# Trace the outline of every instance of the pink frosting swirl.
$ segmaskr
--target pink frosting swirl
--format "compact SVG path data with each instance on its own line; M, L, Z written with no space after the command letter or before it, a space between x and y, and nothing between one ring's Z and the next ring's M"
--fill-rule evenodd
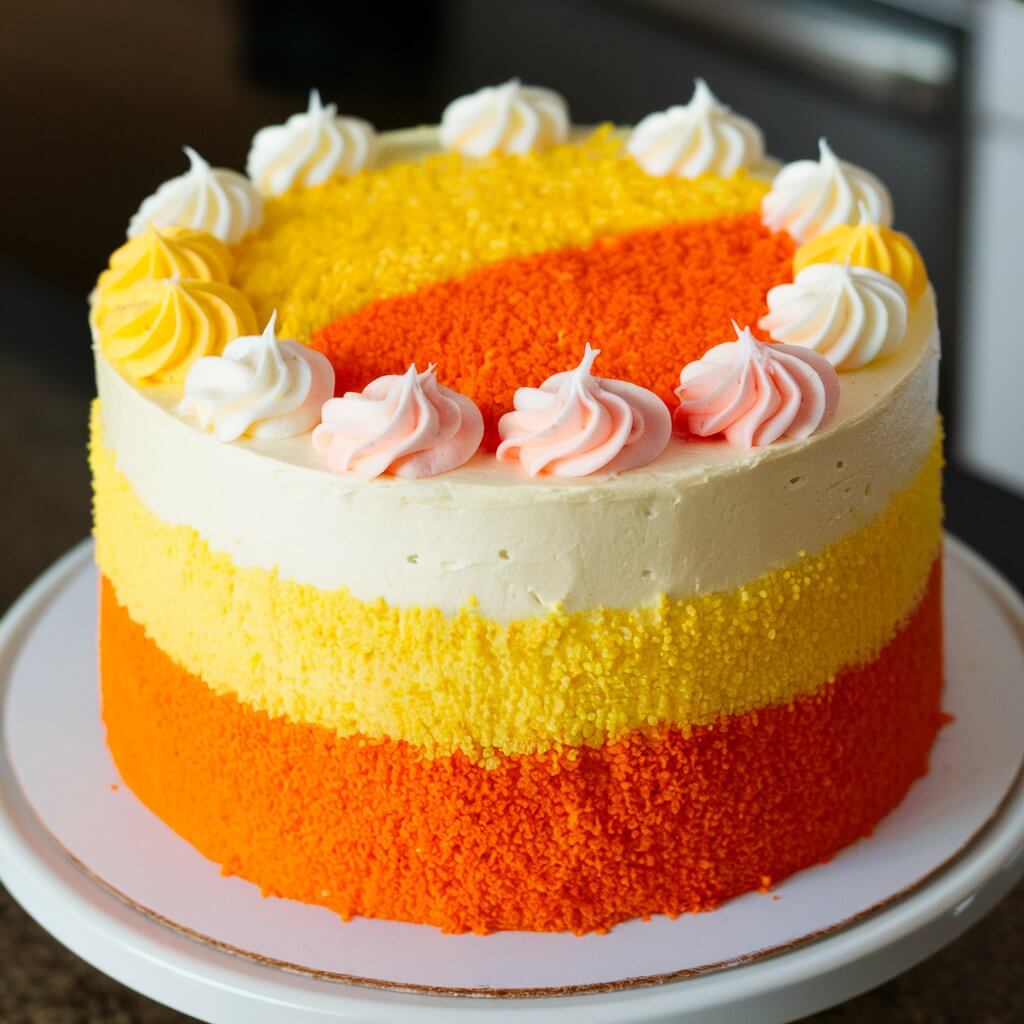
M593 377L590 369L600 352L587 345L583 359L576 369L551 376L538 388L519 388L514 395L515 410L502 416L497 427L502 440L496 452L499 461L518 461L532 477L542 472L559 476L580 477L600 471L616 473L642 466L659 457L671 437L671 416L665 404L653 392L628 382Z
M783 437L802 439L827 425L835 415L840 393L838 374L826 358L807 348L782 344L766 344L756 339L748 329L736 326L737 341L720 344L708 350L702 358L685 365L680 375L680 384L675 393L680 401L676 415L694 436L707 437L722 433L730 443L742 447L765 446Z
M413 364L404 375L386 375L373 380L361 393L351 392L323 403L322 422L313 432L313 446L325 453L330 470L368 480L385 473L405 477L425 477L447 472L467 462L479 448L483 435L483 418L477 406L467 397L438 384L433 363L421 374Z

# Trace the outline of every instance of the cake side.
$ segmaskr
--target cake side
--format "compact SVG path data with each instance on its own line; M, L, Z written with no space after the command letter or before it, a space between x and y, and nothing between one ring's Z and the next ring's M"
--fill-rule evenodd
M270 714L322 726L340 735L406 740L431 755L462 751L474 759L545 751L560 744L597 746L639 727L701 725L815 692L842 669L872 660L905 622L920 598L940 545L939 443L933 418L931 451L907 486L889 497L883 512L821 548L794 552L791 561L759 573L736 588L703 594L672 594L626 610L599 606L571 613L558 610L501 624L468 607L450 617L434 606L396 608L382 600L360 602L345 590L324 590L282 579L277 572L238 567L228 556L211 548L192 527L167 525L139 500L97 431L93 447L97 556L120 601L169 656L212 686ZM768 523L774 508L747 508L748 521Z
M403 742L340 738L325 729L269 717L230 696L219 696L168 658L117 604L110 584L104 584L101 619L101 659L104 715L111 752L123 777L148 807L225 871L256 882L264 893L330 907L344 917L359 915L430 924L447 931L603 931L628 918L709 910L741 892L769 887L865 836L901 801L912 782L927 770L929 750L941 722L941 620L939 571L937 566L915 611L880 654L863 668L846 671L811 697L692 730L636 731L611 745L497 759L487 768L460 756L430 759Z

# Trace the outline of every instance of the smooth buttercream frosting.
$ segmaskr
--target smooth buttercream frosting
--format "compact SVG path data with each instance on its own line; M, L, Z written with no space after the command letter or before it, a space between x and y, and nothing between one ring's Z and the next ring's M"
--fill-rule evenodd
M264 127L253 138L246 165L247 175L264 195L279 195L296 186L309 187L321 184L333 176L358 173L369 165L373 155L376 134L372 125L358 118L339 117L336 104L323 105L318 90L311 90L307 111L291 115L284 124Z
M242 335L254 333L257 325L254 312L244 294L229 285L212 281L165 279L141 281L118 294L118 303L107 309L97 327L99 345L108 358L127 376L138 384L167 384L180 387L193 363L201 357L221 352L228 342Z
M774 231L786 230L797 242L804 242L838 225L857 223L862 205L871 221L887 226L891 225L893 217L892 201L886 186L869 171L837 158L825 140L820 139L818 160L803 160L785 165L774 178L771 189L762 202L762 221Z
M275 330L276 310L262 334L238 337L226 346L222 355L202 357L193 364L185 382L185 394L180 407L182 415L195 418L202 429L211 431L218 440L229 442L244 436L273 439L290 437L310 430L318 423L323 405L334 393L334 369L324 355L293 340L278 340Z
M467 462L479 448L483 435L483 417L471 399L437 383L433 364L421 373L412 365L404 375L385 375L371 382L361 393L351 392L323 404L322 422L313 433L313 446L326 456L327 466L335 472L368 480L386 473L396 476L418 478L445 473Z
M389 605L437 607L454 616L473 595L481 614L503 621L543 614L552 608L637 607L667 595L709 593L741 585L771 568L791 563L799 550L814 552L882 513L892 493L908 486L934 441L938 345L934 300L930 292L913 307L907 341L890 357L843 377L839 411L830 428L804 440L746 449L712 440L672 438L662 456L646 466L608 478L525 477L520 469L481 451L461 468L429 479L378 478L372 487L352 476L330 473L307 435L271 441L255 438L225 445L181 419L174 389L135 388L97 351L97 371L106 442L138 497L166 523L189 525L238 566L261 567L329 591L344 588L361 600L385 599ZM752 512L767 505L773 510L770 518Z
M130 239L141 234L152 224L158 227L181 226L209 232L225 243L232 244L262 223L263 212L261 195L244 175L225 168L214 168L193 149L183 147L191 165L187 172L164 183L150 196L144 200L130 222L127 233Z
M582 361L576 369L551 376L538 388L520 387L514 395L514 410L502 416L499 422L500 445L497 450L498 461L517 462L533 477L543 472L557 476L580 477L598 472L617 473L653 462L664 450L671 435L671 416L663 401L651 391L627 382L596 377L591 371L599 351L587 344Z
M764 159L764 140L760 129L750 120L734 113L717 99L703 79L697 78L693 95L689 103L648 115L637 124L628 138L627 150L647 173L657 176L674 175L691 179L707 172L728 177L742 167L750 167Z
M787 345L771 345L757 340L748 328L736 328L736 341L719 344L683 368L676 393L680 402L677 415L690 433L703 438L721 434L731 443L744 448L768 445L784 437L803 440L830 423L838 407L840 389L835 369L825 358L808 349Z
M776 341L811 349L822 354L838 370L855 370L891 353L904 339L908 323L909 303L903 288L892 278L870 268L830 263L813 263L801 270L793 283L776 286L766 295L769 311L758 323Z
M911 302L916 301L925 291L928 281L924 262L917 248L907 235L870 220L866 207L862 206L860 221L855 225L841 224L801 245L795 253L793 262L794 272L798 272L810 264L821 263L849 264L877 271L895 280L902 288Z
M566 102L560 95L549 89L522 85L516 78L501 85L485 88L453 101L443 112L440 128L440 139L445 149L456 150L468 156L481 157L494 153L509 154L523 154L565 141L569 135L570 123Z

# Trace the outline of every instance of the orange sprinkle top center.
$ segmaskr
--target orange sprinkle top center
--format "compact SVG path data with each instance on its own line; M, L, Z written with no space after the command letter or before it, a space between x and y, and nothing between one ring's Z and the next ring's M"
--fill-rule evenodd
M771 234L755 214L650 228L588 245L509 260L403 296L378 300L316 332L310 344L326 354L335 366L338 392L361 389L377 376L436 361L439 381L471 397L481 407L487 427L485 445L495 446L497 418L511 407L516 387L537 385L552 374L576 366L587 341L602 349L597 374L649 387L671 405L681 366L730 336L730 320L752 325L766 312L765 295L770 287L792 279L793 242L785 233Z

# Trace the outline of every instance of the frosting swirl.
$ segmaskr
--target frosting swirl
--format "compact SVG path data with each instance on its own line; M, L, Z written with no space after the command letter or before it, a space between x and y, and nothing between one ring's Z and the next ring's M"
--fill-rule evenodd
M221 356L207 356L194 361L185 382L185 394L178 408L183 415L196 418L202 429L211 431L219 441L232 442L243 436L272 439L289 437L309 431L319 421L322 404L333 395L334 369L324 355L293 340L277 340L276 331L276 309L272 314L262 335L237 337L226 346Z
M774 231L786 230L797 242L804 242L838 225L855 223L861 202L872 222L891 226L893 215L890 193L880 180L865 169L838 159L823 138L819 142L819 161L803 160L788 164L781 169L763 200L761 210L763 223Z
M209 232L225 243L232 244L262 223L262 199L248 179L239 173L223 168L213 168L194 150L187 146L183 148L191 164L187 172L164 183L150 196L145 199L131 219L127 232L130 239L140 235L152 224L159 227L180 226Z
M680 402L676 415L692 435L707 437L722 433L729 442L740 447L765 446L783 437L801 439L828 425L837 410L840 389L836 371L825 358L808 349L786 345L773 345L758 341L748 329L736 327L737 341L719 344L683 368L676 394Z
M875 270L895 280L905 291L910 302L916 301L927 287L927 275L923 259L909 236L869 220L867 208L862 205L860 221L857 225L839 225L801 245L794 255L793 266L795 274L809 265L819 263L850 264Z
M178 227L160 229L150 226L144 233L126 242L111 255L108 266L99 277L94 295L93 324L100 323L119 293L144 280L158 280L176 277L223 283L228 282L233 260L230 252L224 244L207 232Z
M655 176L673 175L690 179L706 173L729 177L742 167L749 167L764 157L764 140L760 129L749 119L735 114L715 97L703 79L697 77L693 95L689 103L645 116L634 128L627 143L627 151L648 174Z
M502 439L496 454L499 461L518 461L531 477L543 472L566 477L580 477L602 471L614 474L650 463L663 452L671 436L671 416L665 404L653 392L628 382L593 377L592 366L600 351L587 344L582 361L576 369L551 376L538 388L519 388L514 395L514 411L502 415L497 428Z
M226 284L210 281L165 279L139 282L120 294L121 301L107 312L98 326L98 341L103 352L125 375L138 383L182 384L191 366L198 358L221 351L227 342L241 335L254 333L257 325L255 315L248 301L240 291Z
M855 370L890 353L905 337L908 319L908 300L903 288L890 277L868 268L829 263L814 263L801 270L793 283L775 286L766 294L769 311L758 323L774 340L815 350L839 370Z
M295 186L308 187L319 185L335 175L349 175L364 170L372 157L375 141L375 129L365 120L338 116L336 104L323 105L318 90L311 90L307 111L291 115L284 124L268 126L257 132L253 138L247 159L246 172L262 194L279 195Z
M560 95L549 89L522 85L518 79L513 79L501 85L483 88L474 93L455 100L444 109L440 127L440 138L444 147L474 157L482 157L493 153L510 154L523 154L565 141L569 131L569 117L566 102Z
M467 462L479 448L483 435L483 418L477 406L467 397L438 384L433 363L421 374L413 364L404 375L385 375L371 382L361 393L351 392L323 404L322 422L313 432L313 445L326 455L330 470L368 480L385 473L405 477L425 477L447 472Z

